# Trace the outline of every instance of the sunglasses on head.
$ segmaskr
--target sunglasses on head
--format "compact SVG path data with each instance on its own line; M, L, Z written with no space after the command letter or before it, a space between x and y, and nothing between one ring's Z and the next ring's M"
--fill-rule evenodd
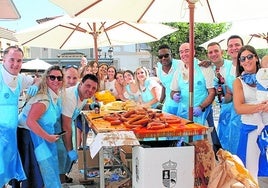
M67 65L66 67L65 65L65 70L69 69L70 68L74 68L78 70L78 66L76 65Z
M240 56L240 59L239 57L240 62L245 62L247 58L249 60L250 60L254 59L252 58L255 57L255 54L249 54L246 56Z
M164 56L164 58L168 58L170 54L166 53L168 54L158 55L159 60L160 58L161 60Z
M62 76L58 76L50 75L48 76L51 81L54 81L56 78L58 81L62 81L63 79L63 77Z

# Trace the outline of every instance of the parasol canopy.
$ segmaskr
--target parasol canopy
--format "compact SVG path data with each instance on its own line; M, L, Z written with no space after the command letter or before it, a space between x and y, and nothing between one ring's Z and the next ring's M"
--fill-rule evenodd
M75 17L97 18L103 20L111 19L112 20L120 20L140 22L189 22L190 17L189 15L190 11L187 3L195 3L195 22L210 23L216 23L253 18L267 17L267 7L268 3L267 0L256 0L253 2L250 0L221 0L223 1L215 0L143 0L73 0L49 0L66 11L70 16ZM251 12L255 9L254 13Z
M232 35L238 35L242 38L245 45L248 44L252 46L257 49L264 49L268 47L268 39L267 35L268 31L268 27L267 24L268 18L261 18L257 19L252 19L236 21L232 22L231 28L227 31L215 37L200 45L202 47L207 48L207 45L212 42L218 42L221 46L222 49L227 49L227 39Z
M38 59L34 59L22 64L22 69L33 70L47 70L51 65L52 67L52 65L42 60Z
M141 24L122 21L115 21L111 22L101 21L92 21L86 18L71 18L66 15L55 19L15 33L15 36L21 45L50 48L59 49L78 49L95 47L94 48L107 46L132 44L141 43L145 43L159 40L159 39L178 30L164 24L150 23L141 23Z

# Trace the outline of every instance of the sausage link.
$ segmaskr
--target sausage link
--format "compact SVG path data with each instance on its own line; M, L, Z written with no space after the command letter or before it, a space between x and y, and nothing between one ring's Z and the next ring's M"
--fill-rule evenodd
M157 129L161 129L166 127L166 124L162 122L151 122L147 124L147 129L156 130Z
M147 118L143 118L139 120L132 123L134 125L141 125L145 126L149 123L149 119Z
M165 128L166 126L167 125L164 124L160 125L152 126L151 128L147 128L147 129L152 130L156 130Z
M126 119L127 118L129 117L133 114L135 114L135 110L131 110L127 112L123 115Z
M129 124L133 124L132 123L141 119L145 117L145 115L137 115L135 116L128 121Z
M139 128L143 126L141 125L128 124L127 122L126 122L123 123L126 128L134 129L135 128Z
M111 125L120 125L122 122L119 120L112 120L114 121L110 121Z

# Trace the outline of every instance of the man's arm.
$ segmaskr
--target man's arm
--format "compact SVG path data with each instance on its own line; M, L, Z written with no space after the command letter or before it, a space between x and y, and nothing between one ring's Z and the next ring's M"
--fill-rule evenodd
M208 91L208 95L206 99L198 106L201 107L202 111L204 109L211 104L212 104L213 100L214 102L216 92L215 89L216 88L209 88Z
M171 91L170 96L172 98L172 100L175 93L180 93L178 81L178 70L176 71L175 72L172 79L170 86Z
M216 91L214 87L213 83L215 76L214 72L212 68L213 67L210 67L206 68L202 68L202 72L205 78L206 82L206 87L208 92L208 96L207 97L200 105L200 106L202 110L208 106L214 101L216 93Z
M41 78L34 78L30 75L21 74L22 78L22 87L23 89L27 89L27 93L29 96L33 96L37 94L38 90L41 80Z

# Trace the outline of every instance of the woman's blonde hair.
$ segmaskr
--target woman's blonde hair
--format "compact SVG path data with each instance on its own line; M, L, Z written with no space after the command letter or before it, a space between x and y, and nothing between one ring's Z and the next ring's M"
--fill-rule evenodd
M147 68L145 67L138 67L135 72L134 75L135 73L135 80L138 85L140 91L142 91L140 84L140 82L137 77L137 71L140 70L144 70L146 76L146 80L149 76L149 72Z

